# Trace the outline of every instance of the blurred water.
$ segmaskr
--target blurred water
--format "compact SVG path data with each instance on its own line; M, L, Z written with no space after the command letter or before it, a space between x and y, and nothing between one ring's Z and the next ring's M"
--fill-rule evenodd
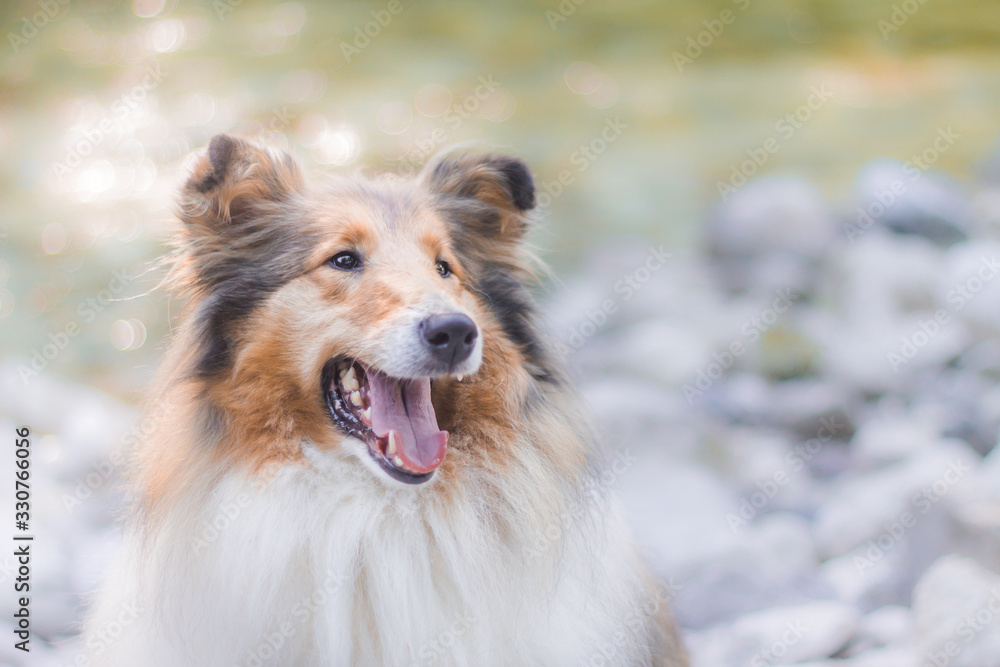
M127 396L144 382L167 328L168 314L163 296L85 305L111 283L114 271L138 272L162 252L174 194L193 152L219 131L244 132L286 146L310 169L417 169L432 151L463 140L491 142L526 157L537 174L545 217L534 239L559 271L578 270L587 250L616 235L634 235L680 247L692 247L723 182L787 171L808 177L834 202L845 203L858 166L881 155L907 160L930 145L940 128L951 126L960 137L933 166L965 178L990 151L1000 119L1000 68L996 57L1000 10L991 2L923 3L911 16L891 2L596 2L527 2L455 5L434 1L361 3L140 0L130 3L71 0L65 3L5 2L0 14L7 38L0 64L0 188L5 202L0 253L0 356L29 356L74 321L81 331L48 368ZM156 284L155 274L131 282L114 300L142 295Z

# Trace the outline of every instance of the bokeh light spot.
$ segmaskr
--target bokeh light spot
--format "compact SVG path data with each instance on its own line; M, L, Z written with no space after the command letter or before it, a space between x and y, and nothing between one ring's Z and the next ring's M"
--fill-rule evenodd
M186 30L182 21L174 19L159 20L151 26L146 36L146 46L151 52L164 53L176 51L184 44L186 36Z
M612 106L619 100L619 93L617 85L609 79L604 78L598 88L593 92L584 96L584 98L588 105L598 109L604 109Z
M128 322L124 320L117 320L111 325L110 334L111 341L115 348L123 351L129 349L132 343L134 336L134 331Z
M200 92L187 95L182 98L177 108L176 122L182 126L196 126L206 124L214 118L216 111L215 99L208 93Z
M570 90L576 94L587 95L595 92L600 88L603 78L598 69L590 63L586 62L576 62L567 67L565 74L565 80Z
M99 195L110 189L115 181L115 173L114 168L108 160L100 160L91 165L80 173L76 183L77 196L82 201L89 202L97 200Z
M274 9L272 14L275 28L279 33L287 36L297 33L303 28L306 20L306 10L302 4L295 2L290 2L278 6Z
M406 131L409 127L412 121L412 113L409 105L402 102L395 101L384 104L379 109L376 115L376 126L383 132L390 135L399 135Z
M118 320L113 323L110 330L110 335L111 341L115 348L122 351L134 350L140 347L145 343L146 337L146 329L143 323L136 319L130 319L128 320Z
M361 140L357 133L346 125L341 127L324 130L317 138L313 151L313 156L316 161L322 164L331 164L340 166L350 164L361 154Z
M133 0L133 11L138 17L145 18L149 18L157 16L164 11L166 0Z
M41 236L41 242L43 251L47 254L54 255L63 251L67 245L68 237L66 230L60 223L53 223L46 226L43 230Z
M495 90L488 95L484 101L480 110L480 115L484 118L493 122L501 122L507 120L513 114L515 107L514 97L508 91Z
M278 94L282 100L293 103L318 100L325 91L327 84L326 77L321 71L314 69L290 71L282 76L278 83Z
M432 117L440 116L445 113L451 104L452 100L452 95L449 89L445 86L441 84L429 84L422 87L417 93L415 99L415 105L418 112L425 116Z

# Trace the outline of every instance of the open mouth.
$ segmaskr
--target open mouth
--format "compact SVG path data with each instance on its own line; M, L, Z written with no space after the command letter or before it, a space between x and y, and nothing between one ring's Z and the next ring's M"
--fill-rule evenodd
M392 478L404 483L419 484L428 481L443 461L447 447L448 433L438 429L437 420L431 401L431 378L408 379L392 378L353 359L338 357L327 363L322 374L323 389L333 421L348 434L366 443L373 459Z

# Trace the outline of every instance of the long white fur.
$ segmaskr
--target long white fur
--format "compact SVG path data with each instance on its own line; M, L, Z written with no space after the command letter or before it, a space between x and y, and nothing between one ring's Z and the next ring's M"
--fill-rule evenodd
M86 631L93 664L126 667L424 665L649 665L649 628L663 599L651 599L640 574L643 570L615 500L607 495L560 487L532 447L524 443L517 462L500 481L485 473L454 481L446 499L429 488L387 486L350 455L305 446L307 465L290 464L262 483L232 471L213 484L216 471L205 471L204 479L153 533L146 535L138 522L131 525L120 561L113 569Z

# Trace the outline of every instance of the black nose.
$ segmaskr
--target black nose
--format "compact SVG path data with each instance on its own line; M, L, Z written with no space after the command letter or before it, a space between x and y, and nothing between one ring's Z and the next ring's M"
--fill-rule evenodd
M420 322L419 329L433 357L438 360L448 365L449 369L467 359L473 351L478 333L475 323L466 315L459 313L449 313L429 316Z

